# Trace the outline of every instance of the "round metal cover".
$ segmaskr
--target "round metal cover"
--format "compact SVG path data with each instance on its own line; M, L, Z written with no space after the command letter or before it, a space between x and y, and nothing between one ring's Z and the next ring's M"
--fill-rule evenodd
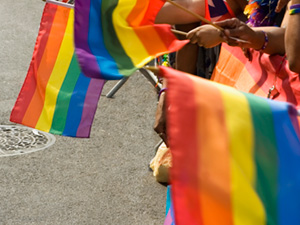
M55 139L54 135L36 130L28 127L24 127L12 125L0 125L0 157L7 156L20 155L37 151L42 150L54 144L55 143Z

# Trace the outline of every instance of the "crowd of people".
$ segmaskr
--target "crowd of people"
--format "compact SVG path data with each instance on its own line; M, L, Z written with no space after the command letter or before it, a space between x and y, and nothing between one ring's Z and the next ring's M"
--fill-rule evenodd
M290 70L296 73L300 73L300 59L299 55L300 41L300 0L288 0L268 1L262 0L258 1L232 0L225 1L221 0L214 0L210 1L202 0L175 0L175 2L213 22L215 26L208 24L201 24L200 20L194 16L168 2L166 2L156 18L156 23L167 23L172 25L177 29L187 32L186 36L177 36L181 39L186 38L191 42L178 52L177 51L175 68L185 72L197 75L197 67L202 59L198 57L200 51L210 51L217 48L217 53L212 56L217 62L220 45L224 42L231 46L235 46L241 48L248 59L251 60L249 49L251 49L272 55L275 54L285 56ZM161 91L156 114L154 129L168 146L168 139L166 123L166 111L165 88ZM163 87L166 87L166 81L163 81ZM204 76L206 79L211 77ZM203 67L209 66L204 64Z

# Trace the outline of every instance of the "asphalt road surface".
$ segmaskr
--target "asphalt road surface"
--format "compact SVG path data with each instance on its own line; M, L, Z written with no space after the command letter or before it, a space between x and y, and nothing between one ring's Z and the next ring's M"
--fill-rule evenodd
M0 157L0 225L49 225L69 225L73 224L86 225L142 225L163 224L165 207L166 187L156 182L148 168L148 164L154 155L154 146L158 143L159 138L152 129L154 119L157 96L153 87L140 73L135 73L116 94L112 100L102 96L100 99L90 138L84 139L56 136L55 144L43 150L17 156ZM0 125L12 125L9 119L10 113L25 78L32 55L34 44L37 36L41 15L45 3L40 0L22 0L18 1L0 0L0 92ZM114 85L116 81L109 81L105 86L103 92L104 96Z

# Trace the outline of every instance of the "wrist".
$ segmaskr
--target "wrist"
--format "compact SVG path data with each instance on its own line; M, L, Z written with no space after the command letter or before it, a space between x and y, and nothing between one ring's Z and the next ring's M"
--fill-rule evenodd
M266 48L269 41L269 39L267 33L264 31L260 30L256 32L257 36L256 43L254 47L253 48L258 51L262 51Z

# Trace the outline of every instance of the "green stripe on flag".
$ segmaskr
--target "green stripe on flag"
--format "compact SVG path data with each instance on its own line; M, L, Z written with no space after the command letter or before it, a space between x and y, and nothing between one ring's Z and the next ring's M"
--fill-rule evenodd
M278 157L277 153L275 133L273 121L273 115L270 107L268 103L265 99L249 94L245 94L248 100L250 106L253 123L254 130L255 146L254 144L255 151L256 175L256 189L262 201L266 211L267 221L267 225L274 225L278 224L277 217L277 198L278 192L277 188L278 184Z
M71 98L80 73L80 69L77 60L75 53L73 55L69 68L62 85L57 98L56 106L53 118L53 122L50 131L50 133L56 134L60 134L61 135L64 130L70 101Z

